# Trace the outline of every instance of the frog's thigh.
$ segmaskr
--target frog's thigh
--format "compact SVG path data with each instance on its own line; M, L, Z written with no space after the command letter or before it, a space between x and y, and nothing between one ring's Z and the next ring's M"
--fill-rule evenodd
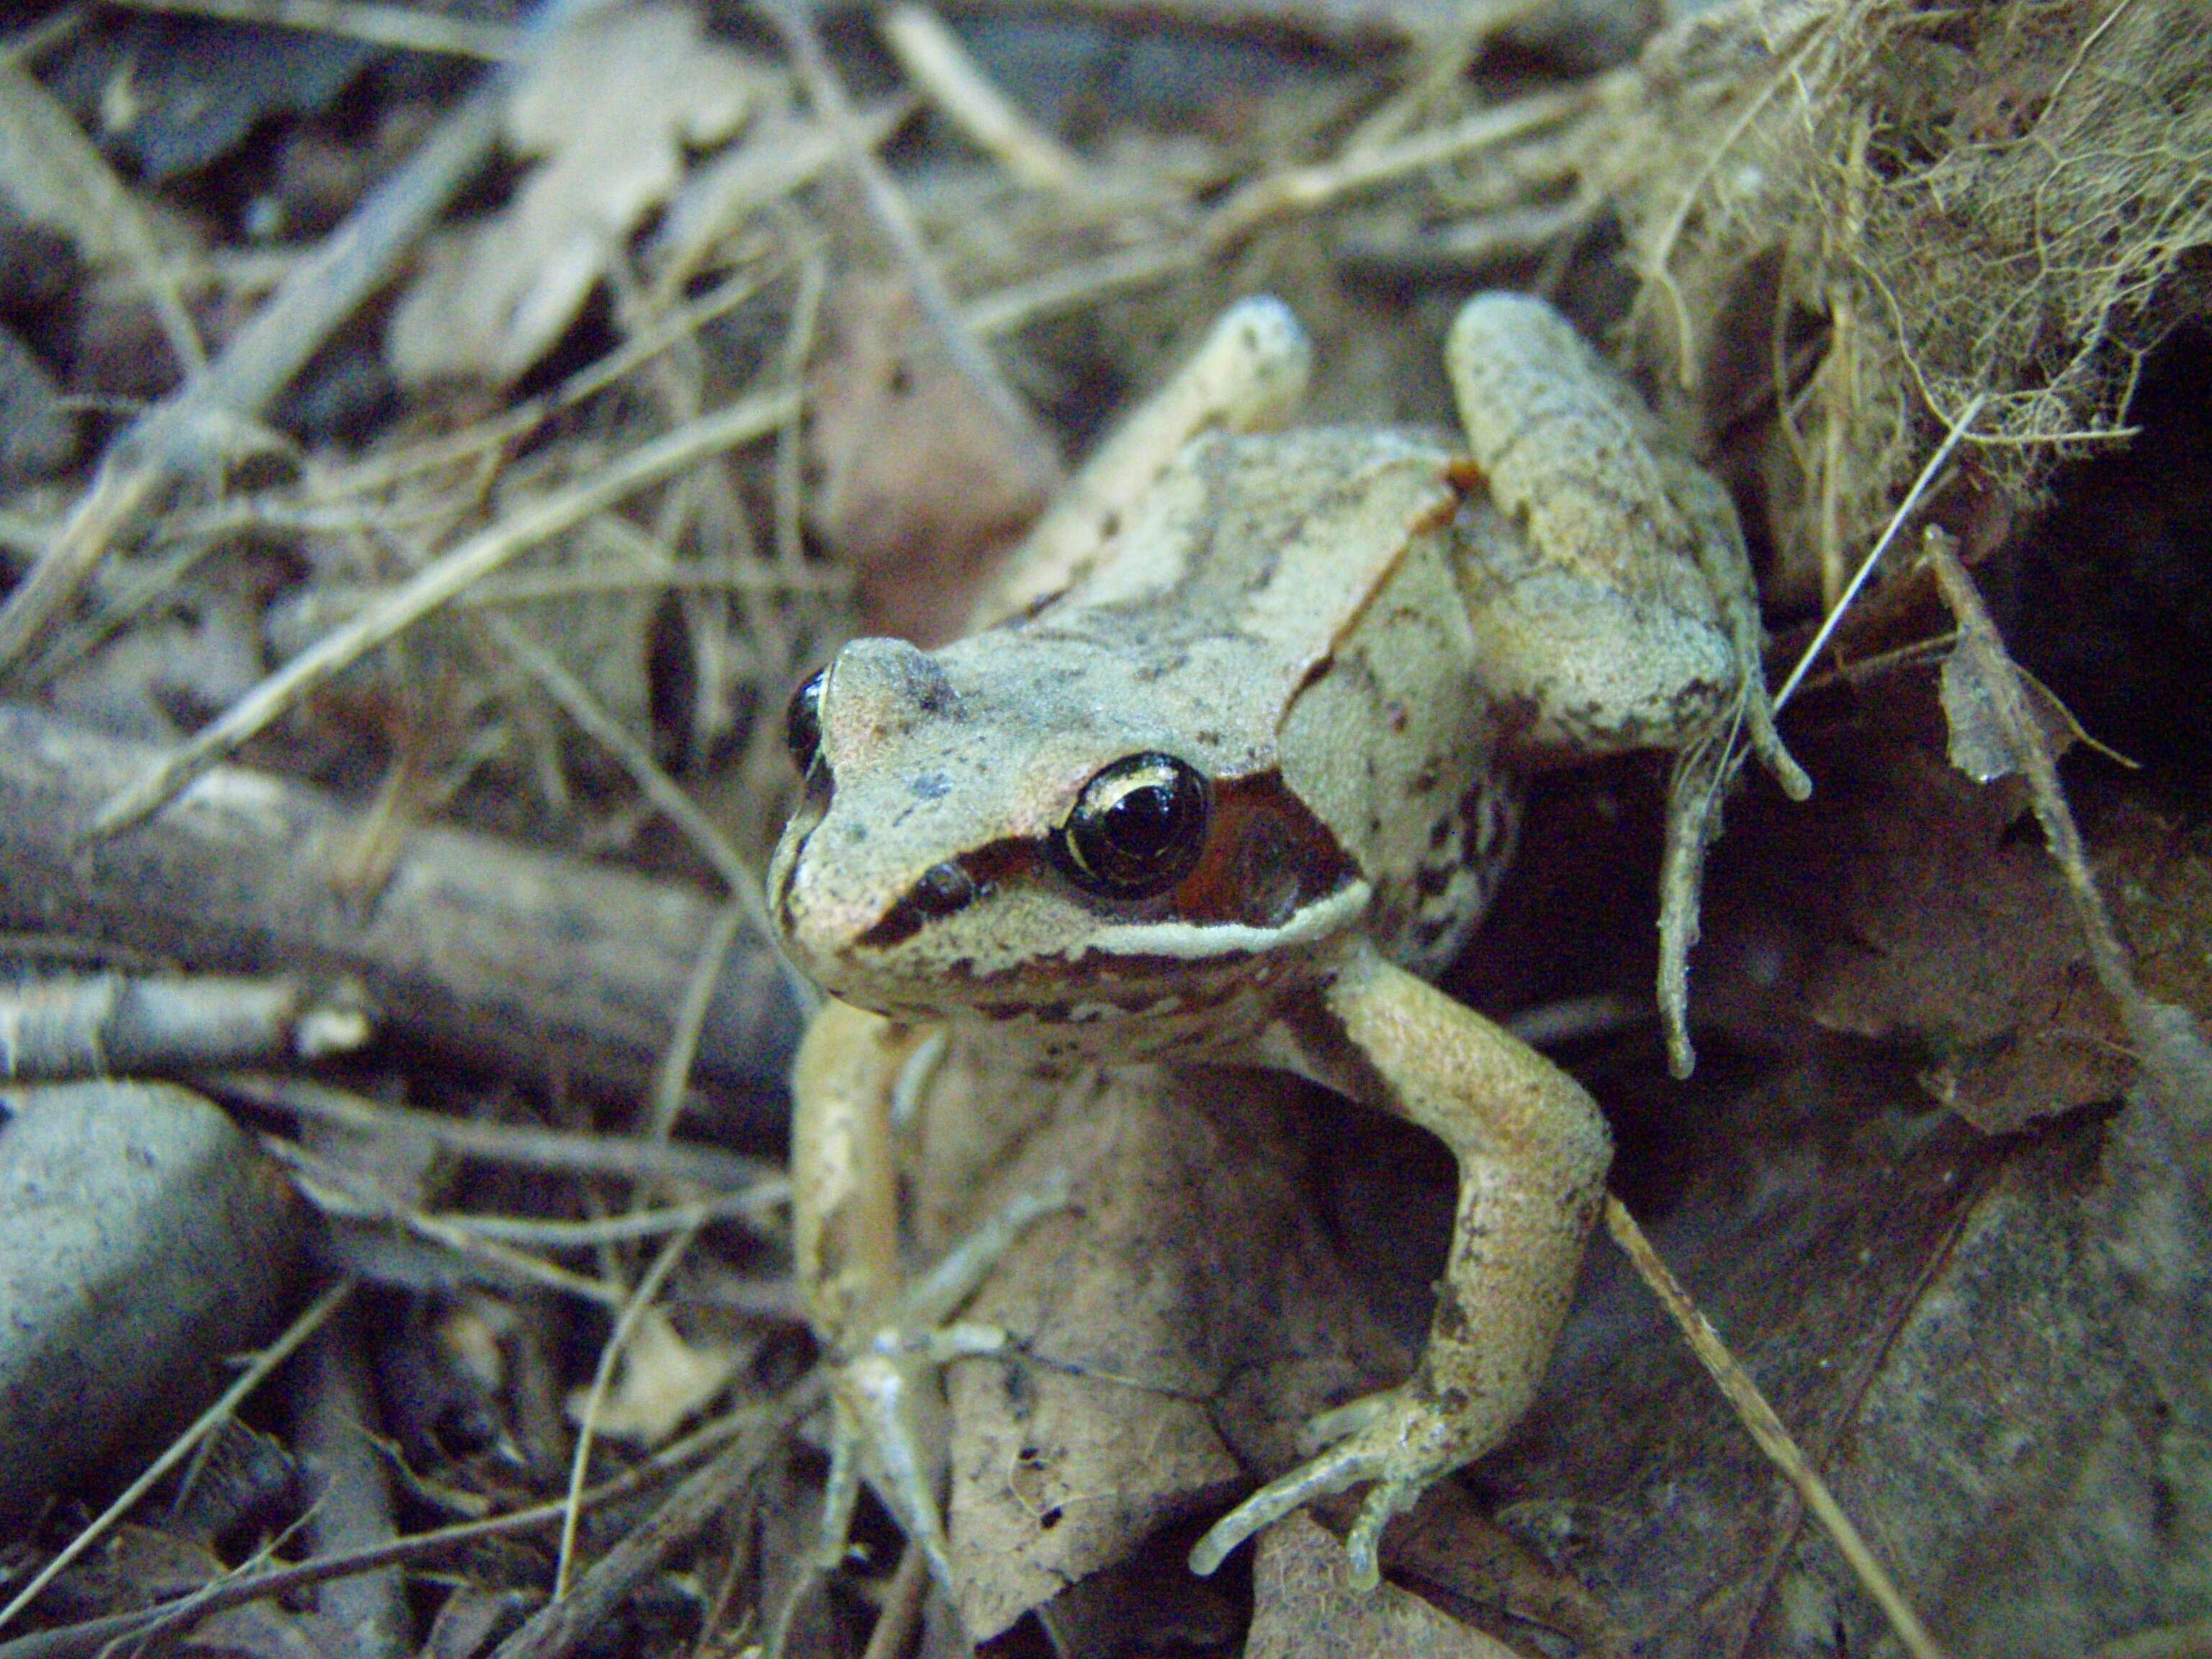
M1686 463L1660 455L1646 439L1650 419L1630 389L1548 305L1525 295L1479 295L1462 308L1447 343L1447 362L1471 453L1487 488L1460 516L1462 571L1485 683L1535 713L1531 742L1590 750L1679 743L1711 725L1747 677L1737 601L1748 605L1749 570L1739 555L1727 498Z
M793 1246L796 1275L816 1331L835 1346L851 1340L865 1323L882 1318L900 1287L896 1176L890 1122L890 1102L898 1076L924 1034L842 1003L829 1001L811 1022L794 1064L791 1162L793 1187Z
M1413 1385L1450 1414L1459 1462L1472 1459L1500 1440L1532 1399L1564 1319L1610 1158L1609 1133L1593 1100L1573 1079L1516 1037L1364 948L1334 984L1328 1000L1346 1036L1372 1068L1378 1103L1439 1136L1458 1158L1461 1188L1450 1254L1430 1336Z

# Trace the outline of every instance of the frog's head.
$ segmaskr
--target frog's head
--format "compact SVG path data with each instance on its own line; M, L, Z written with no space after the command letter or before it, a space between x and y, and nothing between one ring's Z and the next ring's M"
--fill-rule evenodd
M1231 710L1177 692L1210 677L1172 672L1073 636L1008 641L1014 629L982 635L933 654L889 639L855 641L795 695L788 720L791 748L806 778L805 798L781 838L769 874L769 904L787 951L803 969L836 996L897 1018L973 1017L1049 1026L1064 1046L1127 1054L1146 1047L1139 1028L1202 1027L1210 1012L1276 979L1359 915L1367 890L1334 836L1279 780L1268 734L1240 730Z

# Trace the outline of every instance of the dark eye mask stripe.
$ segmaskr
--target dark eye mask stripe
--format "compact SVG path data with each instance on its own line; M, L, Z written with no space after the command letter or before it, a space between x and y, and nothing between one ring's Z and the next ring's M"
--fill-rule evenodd
M856 942L865 950L889 951L1006 886L1041 882L1112 924L1179 922L1195 927L1233 925L1265 929L1282 927L1306 906L1339 890L1359 874L1354 862L1312 811L1271 771L1216 784L1214 808L1204 852L1190 872L1169 892L1154 897L1121 903L1083 892L1060 873L1048 845L1042 839L1011 838L986 845L932 868Z

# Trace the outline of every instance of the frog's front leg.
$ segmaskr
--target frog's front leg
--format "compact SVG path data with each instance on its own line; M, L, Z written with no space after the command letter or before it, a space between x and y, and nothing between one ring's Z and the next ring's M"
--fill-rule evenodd
M1633 392L1549 305L1522 295L1479 295L1462 307L1447 343L1447 363L1472 456L1486 486L1461 516L1469 614L1488 690L1524 722L1514 737L1525 749L1590 754L1651 745L1681 751L1670 798L1667 865L1662 890L1660 1001L1676 1072L1687 1073L1686 954L1694 939L1701 860L1715 832L1736 731L1793 799L1803 799L1811 783L1781 744L1760 660L1760 631L1752 572L1733 507L1718 481L1669 446Z
M823 1565L842 1553L863 1473L872 1475L907 1534L927 1554L933 1575L950 1583L938 1498L943 1436L925 1358L896 1340L892 1312L902 1286L890 1104L900 1076L923 1042L922 1033L847 1005L827 1001L811 1023L794 1064L792 1144L794 1270L813 1328L832 1365L831 1469L823 1503Z
M862 1477L872 1485L949 1596L954 1585L941 1513L946 1438L938 1369L953 1358L1002 1352L1005 1334L988 1328L946 1323L1031 1221L1066 1204L1064 1179L1018 1195L909 1285L902 1273L890 1105L906 1073L927 1050L928 1033L833 1000L811 1023L794 1066L792 1146L794 1267L812 1326L833 1367L831 1465L823 1502L823 1565L842 1555Z
M1365 941L1352 945L1321 995L1328 1037L1301 1030L1293 1052L1268 1056L1428 1128L1452 1150L1459 1162L1459 1201L1444 1280L1427 1342L1409 1381L1329 1415L1315 1427L1335 1443L1309 1462L1264 1488L1214 1526L1192 1553L1193 1570L1208 1574L1243 1540L1317 1497L1372 1483L1347 1542L1354 1583L1370 1587L1378 1580L1377 1547L1382 1526L1433 1483L1496 1445L1526 1409L1544 1372L1565 1315L1611 1154L1608 1130L1593 1100L1570 1076L1502 1029L1386 960Z

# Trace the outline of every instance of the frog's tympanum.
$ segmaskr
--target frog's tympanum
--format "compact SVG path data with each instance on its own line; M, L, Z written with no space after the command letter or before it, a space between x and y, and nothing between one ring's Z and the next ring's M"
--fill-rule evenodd
M1803 781L1780 748L1759 664L1750 574L1731 507L1717 483L1656 441L1649 412L1552 309L1524 296L1482 295L1460 311L1447 350L1464 434L1346 427L1258 434L1201 429L1110 522L1075 577L1006 621L934 653L884 638L853 642L794 699L789 726L806 790L774 857L769 899L790 957L836 1000L809 1037L796 1079L799 1264L818 1330L839 1362L841 1434L948 1581L922 1414L936 1387L884 1333L945 1313L988 1264L970 1258L918 1302L890 1283L893 1188L879 1104L900 1047L884 1035L951 1021L1065 1067L1169 1061L1279 1067L1426 1128L1457 1157L1460 1203L1430 1335L1410 1377L1316 1424L1326 1448L1220 1519L1191 1558L1206 1573L1252 1534L1322 1494L1366 1488L1348 1546L1357 1578L1373 1583L1381 1529L1427 1486L1497 1443L1528 1405L1559 1331L1609 1162L1607 1128L1585 1091L1541 1055L1424 981L1457 952L1483 912L1515 838L1514 768L1532 760L1650 745L1682 750L1742 731L1794 793ZM1222 324L1263 367L1297 359L1305 343L1279 304L1239 306ZM851 1455L832 1480L849 1505Z

